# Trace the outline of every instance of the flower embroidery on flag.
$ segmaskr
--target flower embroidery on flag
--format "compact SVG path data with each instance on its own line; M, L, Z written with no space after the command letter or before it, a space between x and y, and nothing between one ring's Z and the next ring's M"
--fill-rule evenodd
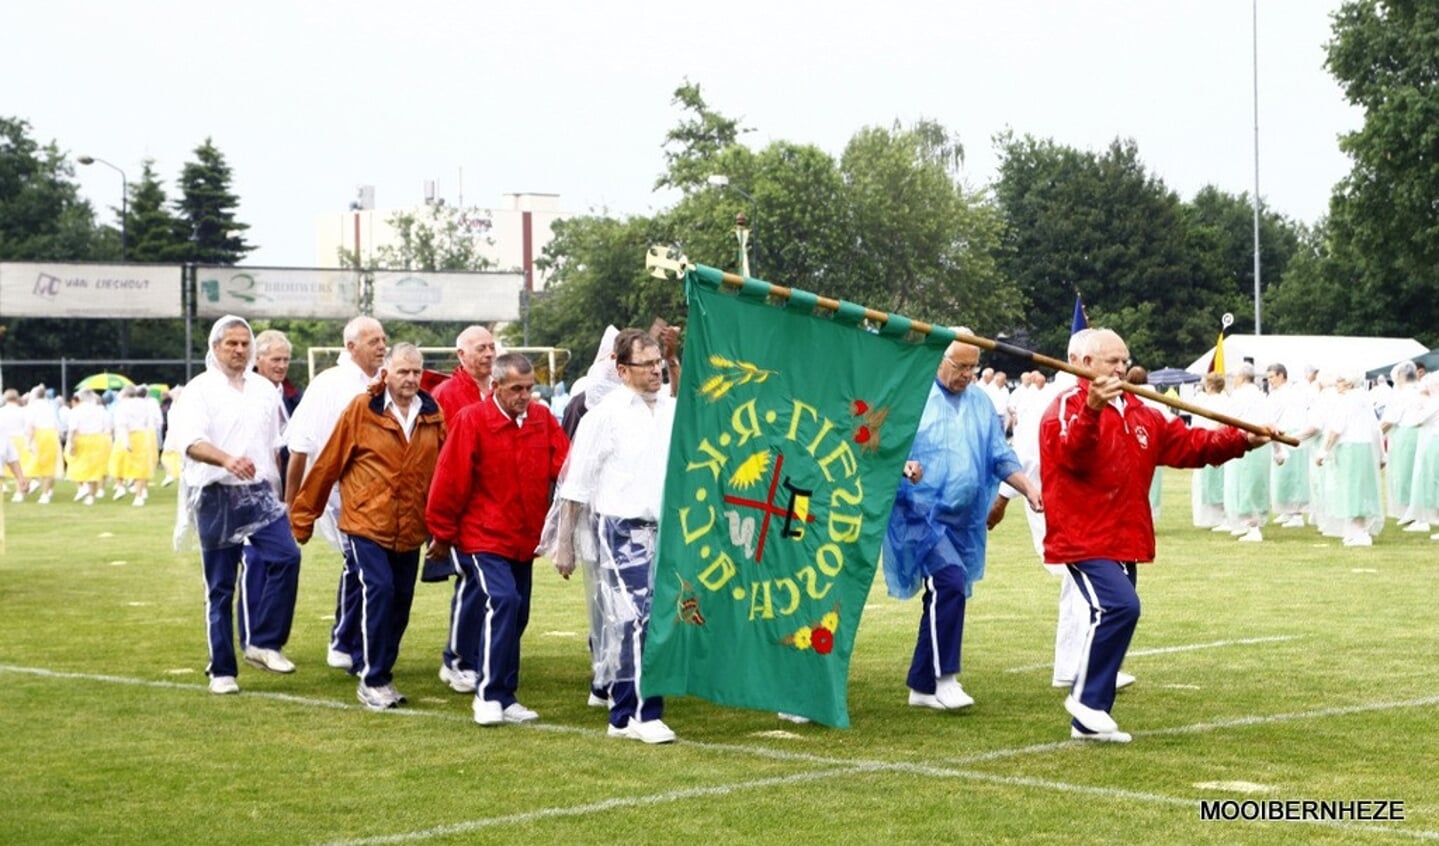
M820 655L827 655L832 652L839 623L839 606L837 602L832 611L824 614L819 621L801 627L791 634L781 639L780 644L791 646L800 651L811 651Z
M867 402L861 399L854 399L851 404L851 411L853 416L860 418L853 433L852 439L867 452L874 452L878 450L880 445L880 431L888 416L889 408L872 409Z

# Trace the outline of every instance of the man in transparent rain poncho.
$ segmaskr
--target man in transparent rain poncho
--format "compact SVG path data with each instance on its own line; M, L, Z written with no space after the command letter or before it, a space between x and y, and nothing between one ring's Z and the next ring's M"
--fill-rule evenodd
M207 669L212 694L238 693L232 602L244 543L251 544L267 569L262 595L249 598L249 636L243 659L258 668L281 673L293 672L295 666L280 652L291 633L301 553L290 533L286 511L274 492L278 481L279 395L266 379L253 371L253 334L246 320L229 314L219 319L211 329L205 372L190 382L171 410L167 445L184 455L177 549L186 530L192 529L198 536L206 588L206 616L210 661Z
M593 656L596 683L608 686L611 703L608 734L652 744L673 742L676 734L662 721L663 699L644 696L641 676L643 641L652 601L655 548L675 402L662 385L663 356L658 341L638 329L626 329L614 341L615 364L623 384L590 409L579 425L538 552L551 558L566 579L583 560L598 628Z

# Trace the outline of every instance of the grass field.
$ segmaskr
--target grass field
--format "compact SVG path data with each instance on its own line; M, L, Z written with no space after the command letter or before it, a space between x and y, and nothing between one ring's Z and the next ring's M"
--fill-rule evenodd
M904 679L919 609L874 591L858 635L851 675L851 730L784 724L770 714L717 707L697 699L670 699L666 718L682 741L656 748L606 737L604 714L585 707L587 673L581 588L539 566L519 694L543 716L539 724L483 729L470 722L469 696L452 693L436 679L450 586L421 584L394 682L412 701L407 708L375 715L358 705L352 678L323 664L338 559L320 542L307 547L294 633L287 651L300 670L284 677L242 667L240 696L215 697L206 692L202 586L198 556L169 552L175 489L158 490L144 510L111 501L88 508L68 502L73 487L61 485L54 505L5 504L9 549L0 561L0 729L6 760L0 775L0 843L550 843L573 844L1100 843L1378 843L1439 840L1439 544L1389 526L1373 548L1347 549L1308 530L1266 529L1266 543L1253 545L1189 527L1188 472L1167 471L1158 563L1141 569L1142 620L1126 666L1139 680L1119 697L1114 716L1135 738L1127 747L1070 742L1062 692L1049 687L1058 582L1039 567L1018 511L992 534L988 575L971 600L961 680L978 704L955 714L906 707ZM1402 800L1403 821L1329 823L1202 820L1200 800Z

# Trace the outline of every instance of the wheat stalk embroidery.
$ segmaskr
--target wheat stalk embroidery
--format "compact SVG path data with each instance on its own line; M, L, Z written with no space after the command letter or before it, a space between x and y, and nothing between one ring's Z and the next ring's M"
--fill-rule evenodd
M710 356L708 360L710 365L719 371L707 379L700 387L700 392L712 402L718 401L735 387L753 382L763 384L771 375L777 375L778 371L766 370L746 361L732 361L720 355L716 354Z

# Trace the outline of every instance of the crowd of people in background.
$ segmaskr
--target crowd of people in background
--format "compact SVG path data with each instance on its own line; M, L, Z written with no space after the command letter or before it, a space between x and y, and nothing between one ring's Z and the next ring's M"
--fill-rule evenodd
M32 494L39 505L51 504L59 479L75 483L74 500L89 506L108 498L117 501L131 494L133 507L143 507L158 468L166 471L162 485L174 484L178 470L178 456L161 456L159 446L165 435L167 410L181 389L154 389L147 385L129 385L102 393L89 389L78 390L65 402L53 390L41 384L22 394L12 388L4 391L0 414L0 439L14 447L27 484L9 491L14 473L5 470L7 490L12 502L23 502Z
M1229 374L1211 372L1202 377L1189 404L1299 439L1298 448L1277 443L1230 462L1198 469L1192 475L1192 525L1231 535L1243 543L1263 542L1265 529L1311 528L1350 547L1371 546L1391 517L1404 531L1439 536L1439 417L1439 374L1429 374L1410 360L1394 366L1388 377L1370 382L1362 371L1324 371L1305 367L1301 377L1292 379L1285 364L1275 362L1260 370L1247 361ZM980 381L1002 421L1007 421L1021 454L1033 424L1069 377L1061 372L1054 382L1037 370L1021 374L1018 387L1009 391L997 376ZM1196 428L1217 429L1225 424L1194 414L1189 423ZM1151 500L1157 518L1159 504L1157 482Z

